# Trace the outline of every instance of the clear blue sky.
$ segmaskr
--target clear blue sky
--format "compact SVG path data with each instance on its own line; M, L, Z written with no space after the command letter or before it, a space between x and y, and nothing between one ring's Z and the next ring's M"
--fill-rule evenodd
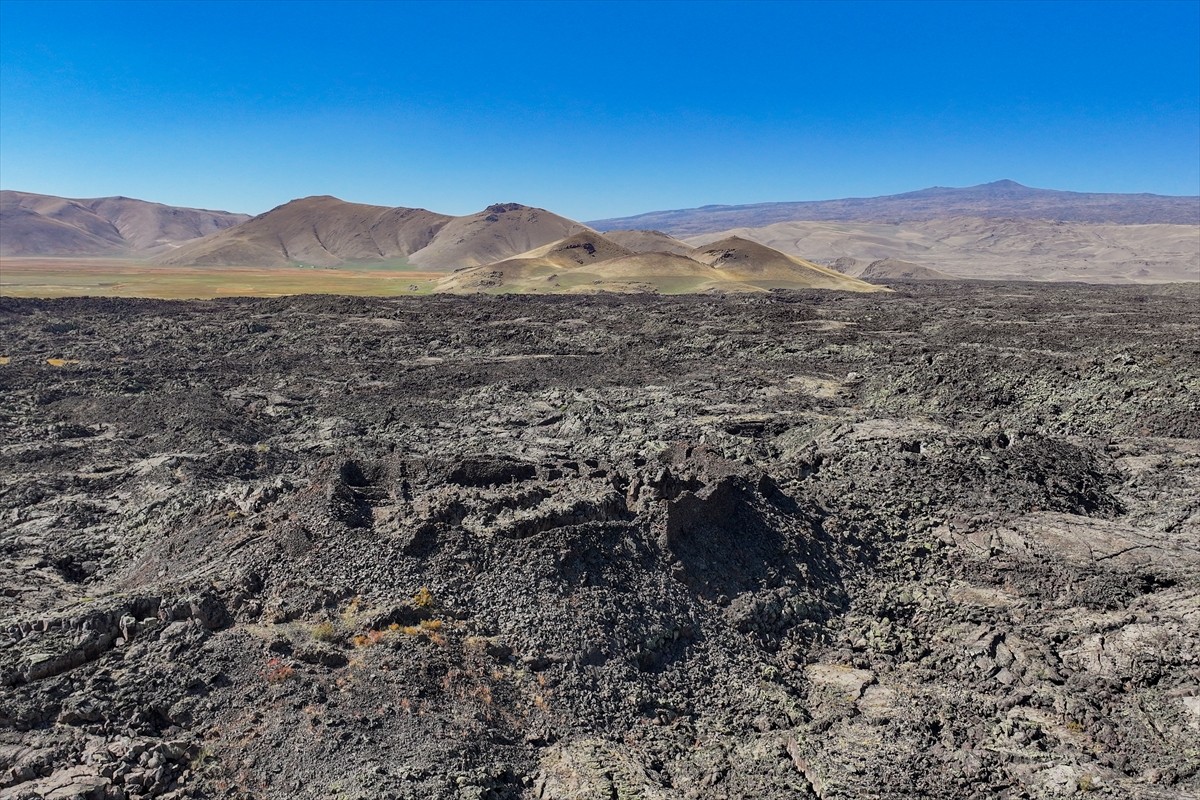
M170 203L258 213L300 195L331 194L354 201L469 213L495 201L519 201L585 219L699 205L878 195L938 185L965 186L1007 177L1032 186L1088 191L1200 194L1200 2L764 3L632 2L564 3L85 2L0 0L0 184L8 188L78 197L119 194Z

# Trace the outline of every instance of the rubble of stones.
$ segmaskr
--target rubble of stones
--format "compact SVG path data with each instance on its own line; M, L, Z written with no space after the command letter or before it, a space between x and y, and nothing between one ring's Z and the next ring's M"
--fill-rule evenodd
M382 798L476 800L1064 797L1178 798L1200 793L1200 298L1196 289L965 283L896 286L886 295L783 291L757 296L438 297L419 299L297 298L179 302L107 299L0 300L0 795L6 798Z

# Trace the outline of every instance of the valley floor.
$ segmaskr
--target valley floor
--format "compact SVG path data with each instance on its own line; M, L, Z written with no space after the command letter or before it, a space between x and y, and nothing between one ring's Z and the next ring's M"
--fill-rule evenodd
M445 273L398 269L363 268L197 267L162 266L124 259L4 258L0 260L0 296L45 298L86 296L97 297L132 297L170 299L211 299L221 297L271 297L299 294L333 294L367 296L407 296L428 294Z

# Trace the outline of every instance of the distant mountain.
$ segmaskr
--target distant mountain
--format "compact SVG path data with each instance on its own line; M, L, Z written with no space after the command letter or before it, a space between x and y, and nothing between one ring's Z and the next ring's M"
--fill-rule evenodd
M147 253L155 249L202 237L234 226L250 218L245 214L177 207L123 197L74 199L8 190L0 191L0 256L118 256Z
M218 266L225 265L271 267L302 265L329 267L348 263L403 259L429 245L437 233L455 218L421 209L384 207L346 202L332 196L314 196L291 201L232 228L182 246L161 256L158 261L164 264L195 266Z
M737 236L731 236L697 248L694 258L715 268L730 279L767 285L777 284L810 288L825 288L842 289L853 288L847 275L796 256L789 255L757 242Z
M614 291L619 292L761 292L776 288L821 288L863 292L880 291L879 287L751 241L734 237L697 250L667 236L648 232L649 236L624 236L625 242L660 243L668 248L662 251L636 251L589 229L509 259L457 270L438 283L437 291L464 293L538 293ZM690 256L672 251L678 246L689 250Z
M762 203L747 205L713 205L690 209L652 212L629 217L598 220L587 223L599 231L654 228L678 237L792 221L849 221L898 222L922 221L955 216L1133 224L1169 223L1176 224L1200 224L1200 197L1178 197L1147 194L1082 193L1031 188L1006 179L968 188L935 187L907 193L878 197L815 201Z
M605 236L591 230L586 230L535 249L494 265L504 264L517 261L526 262L530 265L547 266L560 269L571 269L632 255L633 251L624 247Z
M413 208L376 206L351 203L329 196L316 196L291 201L233 228L185 245L158 258L160 263L193 266L233 265L258 267L315 266L326 267L377 262L399 261L434 270L474 266L501 260L589 229L579 223L539 209L513 203L493 205L476 214L458 217Z
M761 291L772 288L820 287L864 291L876 288L862 281L956 278L1156 283L1200 280L1200 198L1173 198L1148 195L1091 195L1033 189L1003 181L967 189L933 189L881 198L706 208L659 214L676 216L678 238L670 233L671 223L654 215L611 221L616 227L606 233L546 210L514 203L495 204L473 215L452 216L423 209L357 204L329 196L301 197L253 218L226 212L177 208L125 198L78 200L9 191L0 194L0 254L8 258L54 256L137 258L158 264L191 267L359 267L453 273L430 281L447 291ZM873 218L808 220L732 226L690 235L679 232L679 225L705 229L737 219L796 214ZM1037 216L1120 217L1126 222L1065 221ZM1152 216L1191 220L1185 223L1147 223ZM967 208L969 216L951 214Z
M411 263L430 269L448 269L485 264L508 258L587 230L587 226L545 210L511 203L493 205L473 215L452 218L427 247L412 256Z
M954 280L954 277L944 272L900 259L891 258L881 259L869 263L861 263L852 258L840 258L830 266L845 274L872 281L909 281Z
M685 241L696 248L733 235L818 263L835 265L841 271L868 279L920 279L915 275L905 278L901 274L912 264L960 278L1077 281L1100 283L1147 283L1200 280L1200 225L1158 224L1129 225L1002 218L951 217L904 223L805 221L776 223L758 228L744 227L690 237ZM882 260L871 274L856 272Z
M619 244L636 253L665 252L681 255L690 255L695 248L661 231L647 230L609 230L604 233L606 238Z

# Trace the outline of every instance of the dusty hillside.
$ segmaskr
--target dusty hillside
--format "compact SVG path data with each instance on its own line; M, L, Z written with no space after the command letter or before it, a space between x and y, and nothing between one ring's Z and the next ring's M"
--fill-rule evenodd
M128 249L118 231L108 222L88 213L83 209L65 203L59 210L63 218L59 218L24 207L6 197L0 208L0 256L16 257L39 256L69 256L73 255L96 256L124 254Z
M425 269L448 270L511 258L589 229L580 224L541 209L512 204L495 205L477 214L457 218L420 209L386 207L349 203L326 195L292 201L230 230L188 244L158 258L159 263L185 265L227 265L261 267L304 265L328 267L359 263L402 261Z
M630 251L594 231L587 230L534 249L515 257L476 267L459 269L436 285L435 292L552 292L562 289L561 277L592 273L592 267L603 262L631 255Z
M231 227L247 219L248 215L170 206L122 197L74 199L7 190L0 192L0 256L108 256L122 254L139 254L154 248L194 239Z
M646 230L609 230L604 232L605 237L637 253L664 252L680 255L690 256L694 248L682 241L660 231Z
M196 239L237 225L249 219L249 215L178 207L120 197L110 197L83 201L79 201L99 216L111 222L125 240L134 250L143 251Z
M587 226L544 210L513 203L492 205L480 213L451 219L429 245L411 257L413 263L428 269L453 269L491 263L507 259L587 230Z
M730 282L709 266L672 253L627 253L623 255L586 264L555 264L542 259L518 258L458 271L438 284L436 291L458 293L583 293L606 292L700 292L715 288L724 288L733 291L753 289Z
M291 201L230 230L190 243L160 257L158 263L185 265L286 266L298 264L324 266L366 261L403 259L429 244L439 230L454 218L420 209L396 208L350 203L328 196L316 196Z
M731 236L697 247L694 258L710 265L732 280L788 284L796 287L842 289L863 291L869 285L832 269L786 254L745 238Z
M633 252L608 237L591 230L586 230L518 255L516 259L536 260L550 265L568 268L594 264L611 259L630 255Z
M721 282L728 278L708 265L689 257L670 252L640 252L600 264L594 269L595 273L609 280L633 280L643 277L648 280L655 277L668 277L692 279L708 282Z
M868 263L863 263L851 258L839 258L829 265L840 272L867 280L900 281L955 280L954 276L934 269L903 260L891 258L875 260Z
M800 292L730 296L302 298L181 302L94 300L0 301L0 797L287 800L594 800L816 800L1094 797L1175 800L1199 793L1200 438L1197 289L938 282L891 293Z
M1200 224L1200 197L1177 197L1146 194L1084 193L1032 188L1007 180L963 188L936 187L889 196L818 201L763 203L744 205L713 205L690 209L652 212L629 217L598 220L588 223L599 230L639 228L654 228L682 237L746 227L760 227L780 222L797 221L853 221L894 222L927 220L965 216L1127 224Z
M462 293L476 292L499 293L582 293L604 291L627 292L696 293L711 291L736 292L761 292L773 288L824 288L854 291L877 291L878 287L745 240L730 241L728 248L708 253L688 248L697 259L671 252L633 252L589 230L507 260L456 271L438 284L435 291ZM640 236L643 245L660 237Z
M541 209L501 203L474 215L453 217L423 210L347 203L328 196L296 200L241 224L239 215L175 208L119 198L80 201L5 191L0 216L0 255L11 258L45 254L89 257L154 254L154 263L183 266L235 266L252 268L378 266L444 271L495 264L512 259L540 259L548 255L539 251L576 234L587 234L595 252L564 250L539 266L567 268L629 253L670 253L697 259L694 248L736 235L797 258L803 269L850 258L859 268L877 261L899 260L915 266L900 269L906 278L936 279L940 273L967 278L1149 283L1200 280L1200 224L1128 224L1056 221L1031 217L1053 207L1107 209L1140 207L1152 216L1156 203L1169 210L1190 198L1141 198L1123 195L1086 197L1003 184L964 190L932 190L884 199L917 210L908 221L794 221L722 230L680 240L660 231L615 229L601 238L585 225ZM756 281L784 280L795 283L794 266L776 255L762 252L737 268ZM523 273L545 277L535 262L506 269L519 284ZM794 285L835 286L838 278L828 271ZM929 218L958 209L991 215ZM996 217L999 208L1020 212L1014 217Z
M743 228L689 238L688 243L697 246L732 235L756 241L776 249L825 264L848 257L860 264L893 257L958 277L998 279L1067 280L1116 283L1200 280L1200 225L1131 225L1068 223L1015 219L955 218L896 224L848 222L786 222L759 228Z

